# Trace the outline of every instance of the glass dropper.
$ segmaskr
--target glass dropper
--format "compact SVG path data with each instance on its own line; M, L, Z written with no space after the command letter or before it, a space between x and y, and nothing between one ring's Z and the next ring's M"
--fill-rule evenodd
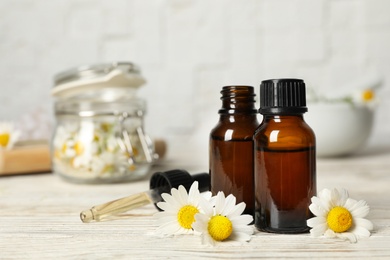
M153 174L150 180L150 190L145 191L112 201L99 205L95 206L90 209L82 211L80 214L81 221L85 223L117 219L123 217L123 213L127 212L133 209L144 206L150 203L154 203L156 207L160 210L156 204L163 200L161 196L162 193L170 193L172 188L177 188L182 185L188 190L194 181L198 181L199 185L199 191L201 192L208 191L210 186L210 179L208 173L202 173L191 175L186 170L170 170L172 171L161 172L157 172Z

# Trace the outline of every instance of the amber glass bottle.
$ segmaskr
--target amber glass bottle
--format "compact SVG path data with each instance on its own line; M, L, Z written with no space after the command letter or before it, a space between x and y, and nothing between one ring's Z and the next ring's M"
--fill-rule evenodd
M259 111L263 116L263 120L254 135L255 159L255 226L262 231L278 233L303 233L309 231L306 221L311 215L309 208L311 197L316 194L316 171L315 136L312 130L304 121L303 114L307 112L304 81L297 79L280 79L263 81L260 86L260 107Z
M255 106L255 97L254 88L250 86L224 86L221 92L222 107L219 111L220 119L217 125L211 132L209 146L209 166L211 182L211 190L214 195L219 191L223 191L227 195L232 194L237 198L237 203L242 202L246 202L246 207L245 214L254 215L254 166L253 143L253 135L259 124L257 118L257 112Z

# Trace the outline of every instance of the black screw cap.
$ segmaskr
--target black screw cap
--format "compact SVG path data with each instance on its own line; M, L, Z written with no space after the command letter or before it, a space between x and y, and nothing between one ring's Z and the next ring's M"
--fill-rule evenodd
M306 98L305 85L304 81L300 79L269 79L261 82L260 89L260 106L259 113L264 114L302 114L307 112L306 102Z

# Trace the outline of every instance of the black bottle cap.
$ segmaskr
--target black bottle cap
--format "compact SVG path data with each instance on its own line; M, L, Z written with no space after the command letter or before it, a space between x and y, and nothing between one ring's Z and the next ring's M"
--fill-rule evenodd
M199 187L199 192L209 191L210 187L210 177L208 173L202 173L191 175L185 170L181 170L175 169L177 170L172 170L164 172L157 172L153 174L150 180L150 189L160 189L163 194L165 192L169 194L172 188L177 188L182 184L188 192L191 186L194 181L198 181ZM154 205L160 210L156 204Z
M303 80L299 79L269 79L261 82L260 89L260 106L259 113L267 115L268 114L274 115L279 114L283 115L294 114L302 114L307 112L306 101L305 84Z

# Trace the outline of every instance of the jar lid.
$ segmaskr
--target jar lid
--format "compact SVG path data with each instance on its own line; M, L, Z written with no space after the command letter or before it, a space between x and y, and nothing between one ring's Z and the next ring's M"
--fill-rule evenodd
M103 100L107 101L114 100L119 97L125 96L134 95L136 89L146 82L144 78L140 74L140 69L134 63L128 62L113 62L115 63L98 64L73 68L57 74L54 78L54 86L52 89L51 94L56 97L62 99L82 99Z

